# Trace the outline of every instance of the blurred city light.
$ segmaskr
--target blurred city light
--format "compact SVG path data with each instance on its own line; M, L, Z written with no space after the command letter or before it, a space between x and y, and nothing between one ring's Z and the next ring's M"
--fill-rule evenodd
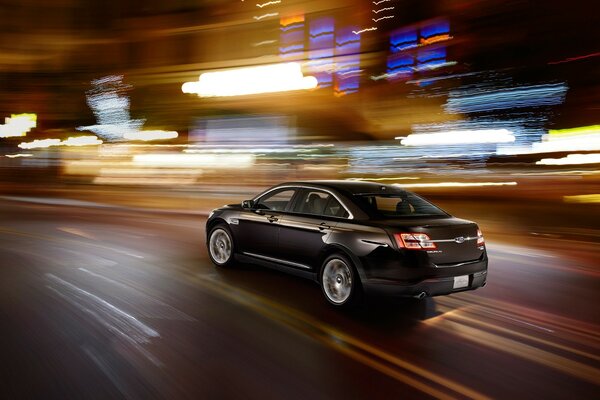
M37 139L30 142L23 142L18 145L19 148L26 149L48 148L49 147L56 146L60 145L61 141L60 139Z
M567 165L590 164L600 164L600 154L570 154L565 157L561 158L545 158L540 160L535 163L541 165Z
M20 153L18 154L6 154L5 157L10 158L21 158L28 157L32 157L35 155L28 153Z
M174 131L151 130L143 131L128 131L123 134L123 138L129 140L138 140L145 141L162 140L173 139L178 137L178 133Z
M299 398L553 398L598 398L598 292L600 225L600 64L597 5L551 1L287 0L76 1L6 0L0 6L0 241L0 310L3 323L4 364L10 371L0 389L1 398ZM422 299L375 299L363 308L337 312L317 300L319 288L250 266L232 269L213 268L205 249L207 215L224 204L237 205L277 183L332 180L374 182L414 191L462 220L475 220L484 233L490 259L489 283L483 290ZM290 248L325 241L365 217L355 213L353 222L323 214L325 228L306 224L306 216L280 211L276 222L267 211L220 223L274 226L274 233L249 236L282 261ZM364 255L356 259L356 288L363 280L388 282L380 257L395 248L369 242L384 216L363 232ZM471 275L470 262L440 270L446 277ZM411 233L421 216L396 219L396 228ZM442 255L459 233L435 239ZM304 272L319 277L321 256ZM139 322L161 334L139 336ZM473 229L463 246L476 245L477 229ZM284 241L284 229L294 230L295 240ZM290 269L310 263L301 259L289 263ZM439 218L425 217L432 231Z
M75 137L70 137L60 142L61 145L72 146L80 146L99 145L103 143L103 141L99 139L95 136L77 136Z
M25 136L29 131L37 126L37 115L29 113L27 114L13 114L9 117L5 118L5 124L0 124L0 138L16 137Z
M70 137L64 140L56 139L37 139L31 142L23 142L18 145L19 148L26 149L37 149L61 146L74 146L78 147L82 146L99 145L103 143L101 139L100 141L96 136L78 136L74 137Z
M251 154L236 154L222 155L200 154L183 154L140 154L133 157L134 164L146 166L159 167L192 167L235 168L247 168L254 164L255 157Z
M480 130L450 131L431 133L411 134L407 137L401 139L401 144L407 146L420 146L443 145L477 144L484 143L506 143L515 141L515 136L509 130L503 129L491 129L487 130Z
M200 75L199 82L187 82L182 85L182 93L196 94L202 97L225 96L235 96L288 91L313 89L317 87L318 82L316 78L311 76L303 76L300 65L296 63L285 63L235 69L230 70L204 73Z
M580 195L564 196L563 198L565 202L572 203L600 203L600 194L588 194L584 195Z
M568 88L566 84L562 83L551 84L524 86L500 89L487 90L483 89L475 89L455 91L451 91L449 97L445 106L445 110L449 113L468 113L529 107L534 107L556 105L563 102Z

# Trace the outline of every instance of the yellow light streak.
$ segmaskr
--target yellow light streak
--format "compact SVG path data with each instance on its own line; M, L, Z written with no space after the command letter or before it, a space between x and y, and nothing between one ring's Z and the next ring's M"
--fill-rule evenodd
M600 194L588 194L584 195L579 195L563 196L563 200L566 202L571 203L600 203Z

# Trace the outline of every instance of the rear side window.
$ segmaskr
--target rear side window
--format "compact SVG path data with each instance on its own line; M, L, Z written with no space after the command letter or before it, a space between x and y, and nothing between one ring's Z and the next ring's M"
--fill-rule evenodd
M274 191L265 195L259 199L256 208L269 210L276 211L284 211L291 200L295 193L295 189L283 189L281 190Z
M335 197L331 196L326 206L324 211L324 215L329 216L348 218L349 214L341 204Z
M321 215L339 217L348 217L348 213L335 197L328 193L316 190L304 190L295 205L293 211L298 213L316 215Z

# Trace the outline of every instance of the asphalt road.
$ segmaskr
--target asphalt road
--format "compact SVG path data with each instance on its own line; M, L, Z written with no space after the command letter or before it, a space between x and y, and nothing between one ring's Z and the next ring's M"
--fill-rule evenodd
M204 244L203 217L42 205L0 201L0 395L2 399L43 398L153 399L244 398L326 399L385 398L594 398L600 391L599 267L596 258L570 258L559 251L542 251L488 241L490 269L487 286L477 291L418 301L390 301L374 298L366 308L344 313L328 307L315 283L246 264L234 269L216 269L208 259Z

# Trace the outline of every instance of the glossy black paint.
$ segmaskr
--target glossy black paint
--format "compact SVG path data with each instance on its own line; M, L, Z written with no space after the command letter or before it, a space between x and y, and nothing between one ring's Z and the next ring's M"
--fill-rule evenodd
M356 199L356 195L362 193L393 193L399 189L393 186L364 182L340 181L317 181L284 183L267 190L245 204L227 206L214 210L207 221L207 232L217 223L227 224L233 235L236 260L264 265L317 281L324 258L335 252L345 254L352 262L365 291L401 296L415 296L424 293L429 296L453 293L459 291L476 289L486 284L488 258L485 247L476 245L477 225L473 222L457 218L443 212L438 216L377 218ZM295 211L298 202L305 190L320 191L338 200L344 207L347 218L328 215L318 215ZM393 235L400 232L426 233L435 242L438 248L434 251L399 249ZM283 209L277 210L261 209L261 200L281 188L297 191ZM469 275L469 287L453 289L453 276ZM453 240L458 237L469 238L463 244Z

